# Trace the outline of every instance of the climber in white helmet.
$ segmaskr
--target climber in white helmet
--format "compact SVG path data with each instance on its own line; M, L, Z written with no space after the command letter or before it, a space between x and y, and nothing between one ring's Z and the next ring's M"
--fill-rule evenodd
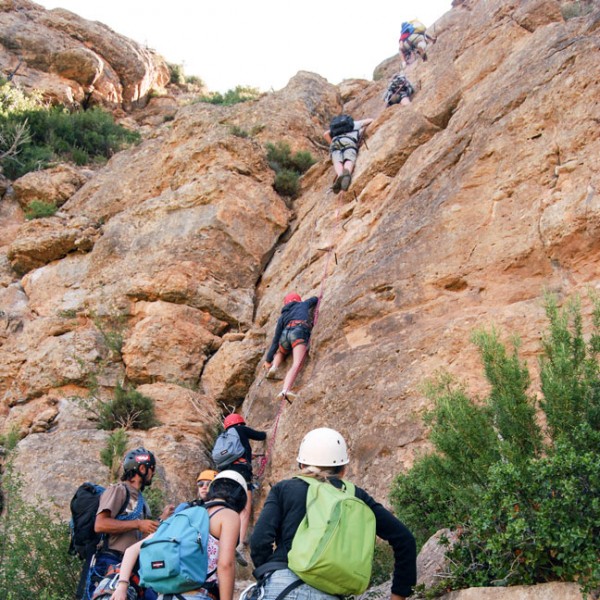
M373 527L370 543L374 542L375 534L389 543L393 549L395 561L391 591L391 600L401 600L409 596L416 581L416 545L412 533L389 511L362 489L343 479L349 459L345 440L339 432L326 427L313 430L306 434L300 445L297 459L300 475L293 478L280 481L270 490L252 535L250 545L252 559L256 568L254 574L264 591L264 600L275 600L279 594L289 588L286 595L288 600L334 600L338 591L330 581L336 578L330 573L320 581L319 576L303 573L301 578L291 568L297 564L297 531L305 537L305 529L311 529L311 519L305 519L307 512L307 496L315 497L313 492L318 486L320 495L331 492L331 488L325 489L321 486L333 486L353 498L350 502L363 501L356 506L357 513L373 521ZM357 557L348 555L360 552L357 544L347 544L340 558L349 561ZM367 585L372 565L367 564ZM354 528L358 528L359 523L353 522ZM335 490L332 495L341 496ZM310 578L311 584L305 583Z

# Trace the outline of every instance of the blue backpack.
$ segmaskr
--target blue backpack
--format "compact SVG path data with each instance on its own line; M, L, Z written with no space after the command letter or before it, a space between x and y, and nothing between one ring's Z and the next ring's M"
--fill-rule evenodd
M217 502L201 506L193 505L171 516L161 524L151 538L142 542L139 559L140 585L150 587L160 594L178 594L201 587L214 572L208 572L208 562L209 514L205 507L225 504Z
M403 22L401 25L401 34L407 34L409 35L405 37L407 37L415 32L415 28L413 24L410 22Z

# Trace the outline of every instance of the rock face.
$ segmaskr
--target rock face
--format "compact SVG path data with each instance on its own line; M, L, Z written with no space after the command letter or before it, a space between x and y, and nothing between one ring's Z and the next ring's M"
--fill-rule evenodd
M42 90L47 98L69 106L84 106L101 105L112 108L120 107L127 109L146 104L151 89L160 89L169 82L169 73L165 61L155 53L116 33L103 24L86 20L66 10L58 8L48 11L28 0L6 0L0 7L0 69L4 78L12 75L15 83L25 88Z
M389 77L401 67L395 56L376 69L382 78L373 82L347 82L338 89L315 74L299 73L285 89L231 108L194 103L179 109L173 119L155 127L139 146L117 154L64 202L57 217L21 225L22 214L7 192L0 206L10 225L10 237L0 248L0 429L20 428L19 463L34 490L56 498L64 515L67 499L81 480L105 474L97 456L109 434L96 430L73 398L89 395L90 376L98 380L100 393L107 397L122 378L156 400L161 425L147 432L132 431L130 441L156 449L169 498L176 501L192 492L194 473L205 466L219 413L239 408L253 427L269 430L268 466L262 488L293 472L298 443L309 428L328 425L342 431L350 446L349 476L384 502L394 476L409 467L426 442L421 416L428 403L421 390L422 381L442 367L461 378L475 394L486 390L476 350L468 340L474 328L496 326L506 334L520 333L524 355L534 373L545 318L541 299L546 289L564 297L598 286L600 207L599 74L600 12L564 20L558 1L463 0L434 25L438 39L425 63L413 64L406 74L418 90L411 105L385 109L381 99ZM294 387L300 394L292 407L276 402L277 384L264 380L259 365L273 333L284 294L294 289L303 296L322 295L309 358ZM358 118L375 117L366 146L361 149L350 191L338 197L331 193L332 171L321 136L331 117L344 110ZM303 177L301 195L292 203L277 195L263 145L281 140L320 159ZM34 22L58 18L63 33L81 20L22 2ZM40 481L27 467L32 456L43 456L53 476ZM70 73L71 53L61 63L61 73ZM16 19L15 11L2 10L0 19Z

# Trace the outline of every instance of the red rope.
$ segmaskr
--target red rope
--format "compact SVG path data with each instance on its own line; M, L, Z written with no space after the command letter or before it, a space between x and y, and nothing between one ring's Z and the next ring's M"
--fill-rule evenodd
M257 479L261 480L271 456L273 446L275 442L278 425L285 404L288 400L284 397L281 402L274 423L273 430L269 438L269 442L265 454L260 457L259 465L256 474ZM313 317L313 328L317 323L319 316L319 311L324 292L325 282L328 276L329 263L333 252L333 245L328 250L320 286L318 298ZM307 346L307 350L302 359L290 384L290 389L302 368L310 348L310 338ZM334 231L337 235L337 227L339 224L339 204L336 210ZM339 195L341 200L343 196L343 191ZM250 406L247 412L250 413Z

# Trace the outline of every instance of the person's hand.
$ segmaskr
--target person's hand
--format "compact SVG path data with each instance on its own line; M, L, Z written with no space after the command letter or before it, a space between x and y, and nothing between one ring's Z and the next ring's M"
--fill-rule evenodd
M117 586L110 599L111 600L127 600L127 593L129 585L124 583L117 583Z
M164 508L159 518L159 522L167 519L173 514L175 507L175 505L171 504L167 504Z
M142 534L147 535L154 533L159 526L159 522L157 521L146 519L139 519L138 522L138 529Z

